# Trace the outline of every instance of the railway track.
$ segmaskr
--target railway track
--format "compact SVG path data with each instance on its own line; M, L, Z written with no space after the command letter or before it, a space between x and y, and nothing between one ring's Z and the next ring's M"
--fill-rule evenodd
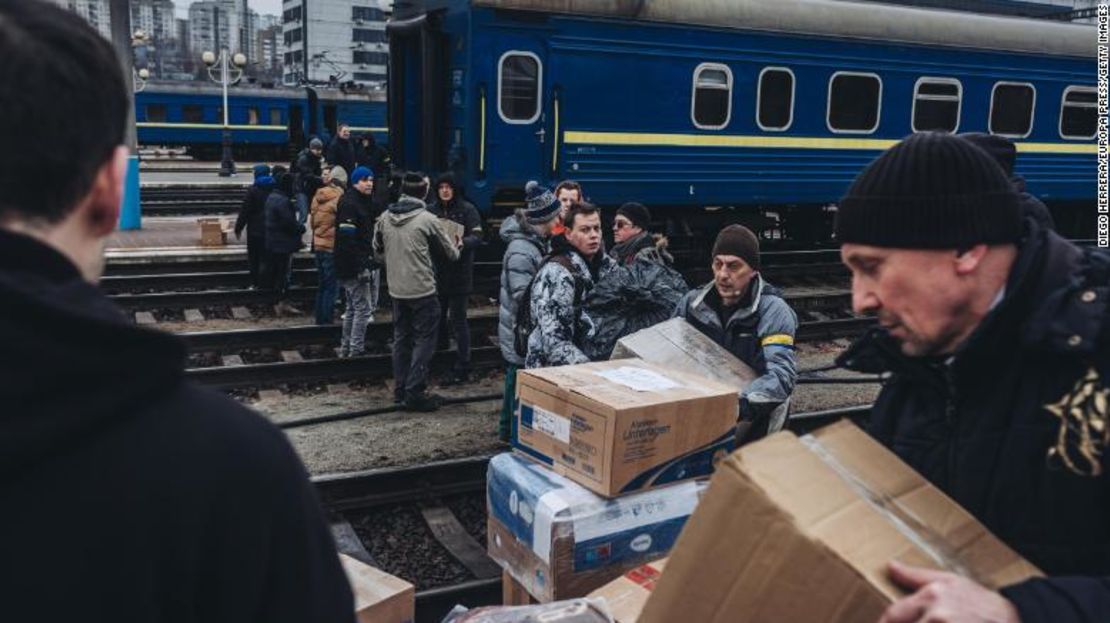
M485 554L485 548L472 533L482 529L473 525L475 519L458 517L446 500L463 496L484 497L489 456L477 456L408 467L394 467L340 475L315 477L312 481L330 520L339 551L379 567L383 566L367 548L354 526L359 515L392 513L403 507L423 520L426 534L396 534L397 539L432 538L461 565L468 570L471 579L423 589L416 592L416 622L438 622L456 603L472 607L497 604L502 600L500 570ZM846 417L859 423L866 418L870 405L816 412L792 414L787 427L799 435ZM422 578L406 577L408 581L418 583ZM386 565L385 571L397 573Z

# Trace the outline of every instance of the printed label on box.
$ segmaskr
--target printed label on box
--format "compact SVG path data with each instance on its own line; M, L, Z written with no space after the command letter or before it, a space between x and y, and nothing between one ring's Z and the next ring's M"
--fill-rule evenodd
M623 385L637 391L644 391L657 392L683 386L667 377L648 369L630 366L623 366L619 368L595 372L595 374L615 383Z
M570 443L570 420L547 410L537 407L533 407L533 428L538 431L546 434L564 443Z

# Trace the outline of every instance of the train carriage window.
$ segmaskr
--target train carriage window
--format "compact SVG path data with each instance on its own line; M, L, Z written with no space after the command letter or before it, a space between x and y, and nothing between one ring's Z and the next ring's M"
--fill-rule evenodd
M535 122L540 114L540 96L542 80L542 65L538 56L530 52L510 51L503 54L499 62L498 77L498 110L503 121L512 124L527 124Z
M757 97L757 123L763 131L782 131L788 129L792 123L794 103L794 75L792 71L786 68L767 67L761 71L759 79Z
M146 117L146 121L149 122L163 123L167 121L167 108L165 104L148 104L145 109Z
M1035 107L1035 90L1032 84L1024 83L1000 82L995 84L992 91L991 106L989 116L989 127L990 133L1015 138L1025 138L1031 133Z
M830 131L836 133L850 133L865 134L872 133L878 128L881 112L881 103L882 83L878 75L870 73L835 72L829 82L827 109L827 125Z
M1067 139L1090 139L1095 137L1097 122L1097 93L1095 87L1068 86L1064 91L1062 98L1060 125L1060 137Z
M694 70L691 109L692 122L698 129L723 129L728 125L730 118L733 81L732 72L727 66L713 63L703 63Z
M188 104L182 106L182 120L186 123L201 123L204 121L203 116L203 108L199 105Z
M259 108L255 107L250 107L247 109L248 117L248 125L259 125L261 116Z
M278 126L282 125L282 117L280 108L269 108L270 117L270 121L269 125Z
M923 77L918 80L915 86L912 113L911 128L913 132L936 131L955 133L959 125L962 97L962 85L958 80L946 78L935 78Z

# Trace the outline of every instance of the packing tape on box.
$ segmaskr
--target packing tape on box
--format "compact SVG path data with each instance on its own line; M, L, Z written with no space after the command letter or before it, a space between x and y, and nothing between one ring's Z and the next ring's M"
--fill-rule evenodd
M984 584L969 567L961 562L957 553L948 546L944 539L887 493L876 490L870 486L854 472L841 462L811 434L798 438L810 451L829 467L852 489L865 501L885 518L908 540L916 546L942 568Z

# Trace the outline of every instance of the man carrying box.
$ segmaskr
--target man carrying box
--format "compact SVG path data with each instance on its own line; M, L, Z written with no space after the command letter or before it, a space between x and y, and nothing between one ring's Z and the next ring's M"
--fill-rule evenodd
M740 419L751 424L742 442L755 440L781 427L785 420L785 408L781 409L784 415L772 424L772 413L787 401L793 390L797 376L794 343L797 321L795 313L779 295L778 290L764 281L759 272L759 243L755 235L745 227L733 224L723 229L717 236L712 253L712 266L714 281L691 291L679 302L674 315L684 319L760 374L741 394Z
M872 410L869 433L976 517L999 538L1052 577L1029 580L992 592L961 576L891 564L891 577L913 594L893 604L881 620L888 623L916 621L1110 621L1110 491L1105 454L1110 441L1110 327L1107 304L1110 293L1110 253L1079 248L1022 215L1017 194L999 166L985 152L964 139L936 132L910 136L874 160L857 178L839 205L836 228L843 260L853 273L853 305L857 313L877 314L879 325L839 358L841 365L858 371L891 373Z

